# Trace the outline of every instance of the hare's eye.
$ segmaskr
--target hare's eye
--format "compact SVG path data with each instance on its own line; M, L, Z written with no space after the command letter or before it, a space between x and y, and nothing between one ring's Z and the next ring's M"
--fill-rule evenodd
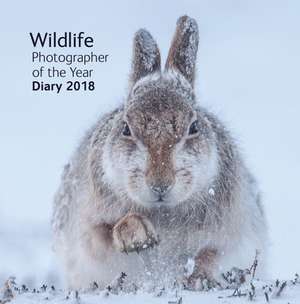
M197 120L193 122L190 126L189 131L189 135L193 135L199 132L198 120L197 122Z
M122 134L125 136L131 136L131 132L129 127L127 123L125 122L124 121L123 131L122 129Z

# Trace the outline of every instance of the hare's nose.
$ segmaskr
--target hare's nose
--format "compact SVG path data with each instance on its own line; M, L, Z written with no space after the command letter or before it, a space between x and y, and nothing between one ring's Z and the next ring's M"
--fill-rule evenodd
M171 190L172 186L173 185L168 185L161 184L157 185L153 185L150 187L153 193L159 196L159 197L163 197L164 196Z

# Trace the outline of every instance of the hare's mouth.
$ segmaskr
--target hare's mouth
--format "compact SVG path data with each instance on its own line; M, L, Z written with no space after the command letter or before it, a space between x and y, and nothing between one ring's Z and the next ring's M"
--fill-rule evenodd
M129 194L134 194L133 199L138 203L143 205L148 208L164 206L169 206L173 204L175 199L173 194L172 191L153 191L150 187L146 187L145 191L137 191L129 192Z
M157 207L160 206L165 206L169 204L170 202L168 198L163 196L158 197L156 200L154 200L151 202L153 206Z
M156 201L159 202L164 202L165 200L164 196L162 195L160 195Z
M155 204L156 205L164 204L168 204L168 195L164 195L160 194L161 195L155 195L155 197L152 197L151 203Z

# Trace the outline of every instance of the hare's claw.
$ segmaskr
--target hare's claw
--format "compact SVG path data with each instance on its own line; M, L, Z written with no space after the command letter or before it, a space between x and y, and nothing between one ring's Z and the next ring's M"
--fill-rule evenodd
M149 248L152 248L159 243L158 237L151 222L145 217L137 214L129 214L123 218L114 226L113 231L113 238L114 246L119 250L124 253L135 252L139 254L140 252Z

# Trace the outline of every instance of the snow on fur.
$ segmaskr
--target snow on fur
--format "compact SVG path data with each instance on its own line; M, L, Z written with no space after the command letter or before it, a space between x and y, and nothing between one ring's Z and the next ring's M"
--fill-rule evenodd
M86 288L93 280L102 288L121 272L125 272L130 280L140 286L149 285L147 289L165 284L171 287L175 280L184 281L184 266L189 259L194 258L197 266L188 283L191 287L198 282L196 278L217 280L221 273L234 266L241 268L246 267L258 249L263 261L266 251L267 230L258 187L253 176L245 164L237 144L227 129L217 117L198 105L193 88L194 72L198 43L198 31L196 21L184 15L179 19L167 61L167 69L161 73L158 47L150 34L144 30L139 31L134 39L133 69L130 92L124 105L100 118L87 133L65 170L54 202L53 221L55 248L63 264L68 285L72 289ZM162 201L153 190L158 185L171 189ZM196 123L196 134L189 135L191 123ZM130 130L129 134L124 135L124 125ZM259 270L263 273L263 262Z

